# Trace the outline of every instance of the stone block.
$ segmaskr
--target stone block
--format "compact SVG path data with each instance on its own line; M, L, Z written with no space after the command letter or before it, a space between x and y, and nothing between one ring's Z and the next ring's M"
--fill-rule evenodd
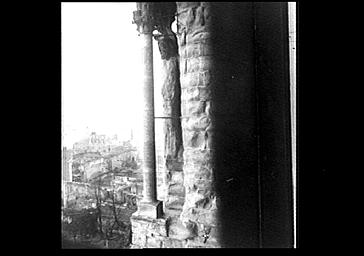
M186 244L186 248L205 248L206 246L202 241L198 240L188 240Z
M195 33L193 37L188 35L187 36L187 42L182 57L185 58L196 58L204 56L211 56L212 54L212 46L210 41L211 35L212 34L208 32L203 30L201 30L197 33Z
M204 194L196 192L198 191L196 190L189 190L192 192L188 193L188 196L185 201L186 201L186 205L194 207L196 207L196 203L205 200L206 196Z
M168 205L171 205L173 203L177 203L178 201L179 205L181 203L183 204L185 194L184 187L183 189L183 193L174 194L170 193L168 195L165 202L167 206ZM180 185L183 186L183 184Z
M187 9L194 8L198 7L200 4L200 2L176 2L177 6L177 10L178 12L182 12L182 11Z
M196 57L200 56L201 46L202 45L197 43L195 44L190 44L186 46L186 49L187 51L185 56L182 57L187 58Z
M183 171L169 171L167 177L167 181L171 184L183 184Z
M179 159L180 158L178 155L176 159L175 156L170 155L173 153L171 152L170 152L171 154L168 154L167 156L166 163L165 161L167 170L174 172L183 172L183 160ZM173 150L174 155L176 153L175 151L177 151L173 149ZM168 151L169 149L167 148L166 150Z
M182 183L170 184L168 187L168 194L170 195L174 195L183 197L185 193L183 183L181 182Z
M186 247L187 248L220 248L221 246L217 240L216 237L212 237L209 233L202 232L197 236L192 239L187 240Z
M138 210L137 213L138 215L147 217L155 219L161 218L163 215L163 205L161 201L151 202L143 202L141 201L138 206Z
M195 237L196 235L196 233L195 224L191 222L186 225L184 225L179 221L175 222L170 223L168 231L169 237L175 239L179 240L183 240Z
M186 63L187 65L185 73L199 72L200 70L200 59L198 58L190 58L185 60L188 62Z
M135 244L131 244L130 247L130 249L141 249L143 248Z
M207 42L203 44L200 44L200 56L212 56L213 52L213 49L211 43ZM207 33L206 32L203 34L206 34L204 37L204 39L208 39L211 38L207 36ZM210 37L211 35L212 34L208 34Z
M204 86L199 86L200 85L204 85L203 84L199 82L203 80L203 78L201 74L198 83L200 84L196 86L184 88L182 89L183 99L187 101L187 102L192 101L206 101L211 100L211 89Z
M165 212L165 216L172 217L179 217L182 211L182 209L175 209L167 208L166 206Z
M193 24L193 27L187 27L186 40L185 39L186 46L193 44L202 44L200 45L211 44L212 42L212 38L211 34L209 30L209 27L205 26L200 26L200 25L196 23L197 24Z
M183 134L184 146L185 149L190 148L194 148L194 149L198 148L199 149L203 149L205 146L205 133L202 131L190 131L186 129Z
M216 225L217 223L217 211L215 210L209 210L204 213L200 213L198 217L197 222L206 225Z
M192 174L195 174L197 168L198 169L203 168L207 168L211 169L212 168L212 164L213 156L211 151L210 150L202 149L204 150L192 148L186 148L184 151L184 176ZM184 177L185 181L186 177Z
M199 86L200 83L199 78L199 74L198 72L190 73L182 73L181 71L181 78L180 76L181 85L181 89L186 88L192 87L195 86ZM183 98L183 94L181 98L182 100Z
M197 181L201 180L205 181L213 179L212 178L212 169L207 166L202 166L198 169L197 169L195 173L193 178Z
M213 73L211 68L210 70L202 71L199 73L199 84L197 85L201 86L208 87L212 84L211 83L213 77L212 75Z
M139 247L145 247L146 245L146 237L144 233L144 230L133 230L132 239L132 244L135 245ZM141 235L138 235L139 234Z
M164 241L163 248L185 248L185 247L187 243L187 241L185 240L180 240L169 238L168 238Z
M149 236L146 239L146 248L162 248L163 246L163 240L165 240L160 238Z
M200 72L205 71L211 70L215 64L213 61L213 60L212 56L200 56L199 59L199 64L200 70L199 70Z
M195 207L199 208L208 209L210 206L211 208L211 200L210 198L205 196L205 197L195 202Z
M150 218L136 214L137 212L132 215L131 220L132 225L133 239L139 240L141 239L145 240L144 236L157 237L163 237L167 236L167 227L166 220L164 219L156 219Z
M204 115L203 115L196 118L190 118L183 120L183 126L186 130L191 131L200 131L204 132L207 129L211 122L211 120L208 116ZM206 138L206 132L204 135L205 135Z
M205 113L207 109L206 110L206 106L208 106L207 101L188 101L187 105L185 100L184 106L183 104L182 106L182 110L183 116L190 117L199 115Z
M184 185L186 189L186 194L188 194L192 191L199 191L197 192L203 195L208 194L209 194L209 189L213 188L212 187L213 180L211 176L213 175L208 176L210 177L209 178L203 179L199 178L200 179L196 179L196 176L199 177L199 176L195 174L191 171L190 174L189 174L185 176ZM204 174L207 176L209 175L208 172L209 171L204 171L208 174Z

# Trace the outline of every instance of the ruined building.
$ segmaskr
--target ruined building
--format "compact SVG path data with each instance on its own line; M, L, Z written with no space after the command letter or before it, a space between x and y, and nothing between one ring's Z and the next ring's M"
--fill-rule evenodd
M292 171L292 153L294 149L292 142L292 90L293 86L289 36L289 9L287 3L239 2L142 2L138 4L133 18L143 45L144 81L144 145L143 168L143 198L138 205L138 211L132 215L132 248L199 248L240 247L245 248L294 247L294 193ZM157 201L154 115L153 80L153 38L158 45L163 63L164 82L162 91L164 103L164 156L166 189L163 201ZM173 32L170 25L177 21L177 32Z

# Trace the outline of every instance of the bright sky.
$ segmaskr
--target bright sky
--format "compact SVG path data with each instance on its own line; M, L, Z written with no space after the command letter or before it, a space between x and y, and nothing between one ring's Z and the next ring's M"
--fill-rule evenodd
M132 128L135 140L141 142L142 120L142 67L141 47L136 24L132 24L133 12L136 8L136 3L93 3L71 2L62 4L62 130L63 146L72 147L73 143L86 137L94 131L98 134L110 135L117 134L121 140L129 139ZM157 68L160 63L159 53L156 42L154 42L155 78L156 115L160 115L161 109L160 82L160 73Z

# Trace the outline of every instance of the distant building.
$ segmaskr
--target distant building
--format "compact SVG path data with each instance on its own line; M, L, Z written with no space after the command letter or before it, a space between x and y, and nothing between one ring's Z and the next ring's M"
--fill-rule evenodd
M89 137L84 139L77 142L73 145L73 149L76 153L95 152L106 153L110 152L113 148L118 146L121 145L121 141L119 141L117 135L111 136L113 137L108 137L105 135L99 135L94 132L93 131Z
M62 152L62 180L65 181L72 181L72 150L69 150L65 147L63 147Z

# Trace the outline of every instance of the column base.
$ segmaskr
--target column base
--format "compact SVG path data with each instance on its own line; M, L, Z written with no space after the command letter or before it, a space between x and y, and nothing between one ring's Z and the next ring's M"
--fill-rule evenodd
M163 217L163 205L161 201L149 202L145 202L141 201L138 206L138 209L136 213L134 214L141 216L150 217L148 218L158 219Z

